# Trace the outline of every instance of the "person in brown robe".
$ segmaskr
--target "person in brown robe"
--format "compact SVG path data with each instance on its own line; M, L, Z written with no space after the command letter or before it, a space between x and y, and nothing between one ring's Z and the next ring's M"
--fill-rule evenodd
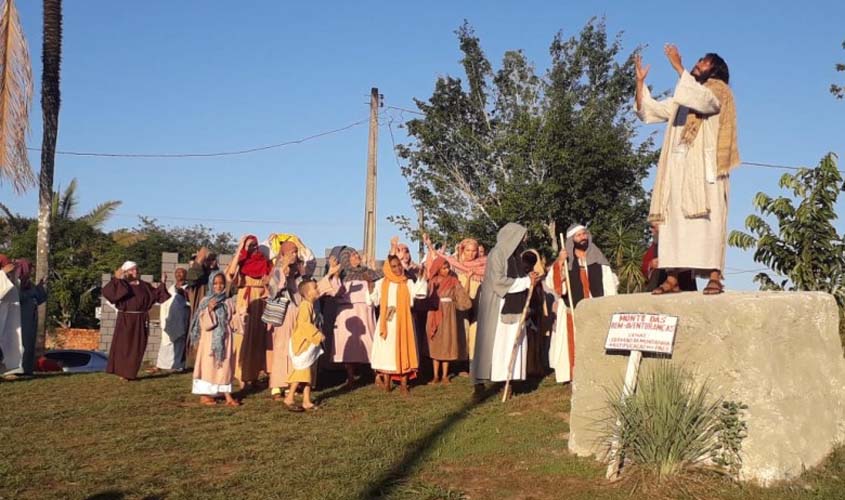
M433 366L433 377L430 384L442 383L449 384L449 362L468 359L464 321L458 321L457 312L471 309L472 301L456 276L452 273L450 263L443 257L437 257L428 271L430 287L429 299L437 301L436 308L428 313L426 328L429 356L432 360Z
M155 304L164 302L170 298L166 284L166 275L162 275L162 283L156 288L148 283L140 280L137 264L128 260L115 272L111 281L103 287L102 294L118 311L113 337L110 349L106 372L117 375L126 380L136 380L146 349L149 333L149 311Z
M541 377L545 375L545 364L543 360L548 357L548 351L544 352L545 336L549 328L549 314L544 289L540 286L532 288L526 319L527 353L526 374L531 377ZM545 262L536 249L528 249L521 255L525 273L534 271L541 280L546 275Z

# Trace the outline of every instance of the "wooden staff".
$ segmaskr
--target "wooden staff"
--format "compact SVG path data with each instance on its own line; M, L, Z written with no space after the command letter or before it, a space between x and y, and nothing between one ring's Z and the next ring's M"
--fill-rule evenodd
M508 368L508 372L506 378L506 384L504 390L502 401L504 403L507 399L512 375L515 365L516 357L523 335L523 329L526 319L535 284L532 283L528 290L528 294L526 300L520 319L518 326L518 333L515 339L510 358Z
M565 267L566 269L564 276L563 276L566 287L568 299L569 311L572 317L573 321L573 334L574 336L575 314L573 300L569 278L569 274L568 255L567 256L567 262ZM561 248L563 250L565 250L565 239L564 235L560 232L559 236Z

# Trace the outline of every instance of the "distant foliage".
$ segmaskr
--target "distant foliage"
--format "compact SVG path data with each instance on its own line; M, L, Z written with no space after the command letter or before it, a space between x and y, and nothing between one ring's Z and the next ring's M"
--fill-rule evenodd
M835 83L831 83L830 91L837 99L841 99L845 98L845 84L841 85ZM837 72L845 72L845 64L841 63L836 63L835 68ZM842 48L845 49L845 42L842 43Z
M615 225L645 228L647 205L642 183L657 156L651 135L640 143L631 102L635 87L633 57L640 49L625 53L619 36L609 35L603 20L592 19L574 36L556 35L550 44L551 67L540 73L520 49L505 52L500 67L495 68L482 49L481 41L466 21L456 32L462 57L463 78L448 75L437 77L431 98L415 101L422 116L404 124L413 142L397 146L398 155L406 161L402 168L414 206L425 211L426 228L435 241L446 241L450 247L466 236L476 237L490 248L495 242L496 231L507 222L519 222L529 228L529 244L549 255L558 249L558 234L574 221L589 225L599 246L610 243ZM410 219L393 216L393 221L415 238L420 237ZM645 231L640 234L640 245L645 241Z

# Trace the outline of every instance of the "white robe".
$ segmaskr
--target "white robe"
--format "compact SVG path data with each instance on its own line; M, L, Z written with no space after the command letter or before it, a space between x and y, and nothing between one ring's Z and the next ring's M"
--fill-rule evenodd
M514 352L514 345L517 344L514 367L510 376L510 380L524 380L526 376L526 367L527 359L525 355L527 348L527 337L525 333L525 324L520 330L519 322L509 323L501 322L501 314L497 324L493 347L493 354L491 368L491 382L502 382L508 380L508 370L511 358ZM531 282L529 277L516 278L507 293L511 294L526 291L530 288ZM504 298L499 298L499 311L501 311L504 304Z
M556 320L550 341L549 358L550 367L555 371L555 378L557 383L571 382L572 366L570 362L570 339L574 337L574 332L569 330L567 319L569 308L562 299L567 293L565 281L562 287L562 295L557 295L555 290L553 272L548 272L544 284L547 291L554 294L556 299ZM617 295L619 281L617 277L608 266L602 265L602 283L605 296ZM572 345L575 345L573 340Z
M20 297L19 291L15 283L4 272L0 270L0 351L2 351L3 358L0 364L0 373L8 374L21 372L22 355L23 351L21 324Z
M160 305L161 341L156 365L158 369L181 370L185 368L183 357L186 344L190 315L189 305L185 297L176 293L175 285L170 285L169 292L172 297Z
M643 88L642 105L637 114L642 121L649 124L668 122L663 145L668 152L665 166L669 181L668 204L665 220L660 226L660 249L659 268L664 269L694 269L701 270L724 269L729 185L727 176L717 177L717 144L719 128L718 114L720 107L718 100L711 90L697 82L688 72L683 72L672 97L659 101L653 99L647 87ZM681 199L684 171L689 168L700 168L703 162L706 174L706 194L710 212L708 217L688 218L683 214ZM698 134L692 144L688 146L680 143L685 119L676 120L676 114L684 117L691 109L705 116Z
M397 373L396 320L397 314L393 318L387 321L387 335L385 339L377 332L374 336L371 357L371 366L373 370L386 373ZM413 306L415 297L425 297L427 293L427 283L424 279L416 282L407 279L406 283L411 297L411 305ZM377 307L380 303L383 278L375 283L373 292L369 295L370 305ZM387 307L395 307L397 302L397 296L399 284L390 283L388 287ZM417 353L417 359L419 359L419 347L416 343L416 335L413 335L414 341L414 347Z

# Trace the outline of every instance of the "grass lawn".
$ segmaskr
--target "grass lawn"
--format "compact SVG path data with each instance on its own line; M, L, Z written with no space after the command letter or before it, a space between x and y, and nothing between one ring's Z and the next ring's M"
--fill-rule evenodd
M613 499L654 497L640 493L630 494L630 486L608 485L603 479L603 468L592 460L577 458L567 453L569 389L555 385L550 377L503 405L494 393L477 405L471 401L469 380L457 379L451 387L415 387L410 398L378 391L372 384L346 393L338 387L316 393L324 406L313 413L295 414L269 399L268 391L245 396L242 408L202 407L190 393L191 374L146 377L130 384L104 374L42 376L32 380L0 381L0 444L0 499L91 498L213 498L356 499L379 498L417 499L506 498L543 499ZM730 485L714 479L707 487L706 498L803 499L845 498L845 451L840 449L820 469L808 472L798 480L768 490ZM682 494L668 487L661 496L675 498Z

